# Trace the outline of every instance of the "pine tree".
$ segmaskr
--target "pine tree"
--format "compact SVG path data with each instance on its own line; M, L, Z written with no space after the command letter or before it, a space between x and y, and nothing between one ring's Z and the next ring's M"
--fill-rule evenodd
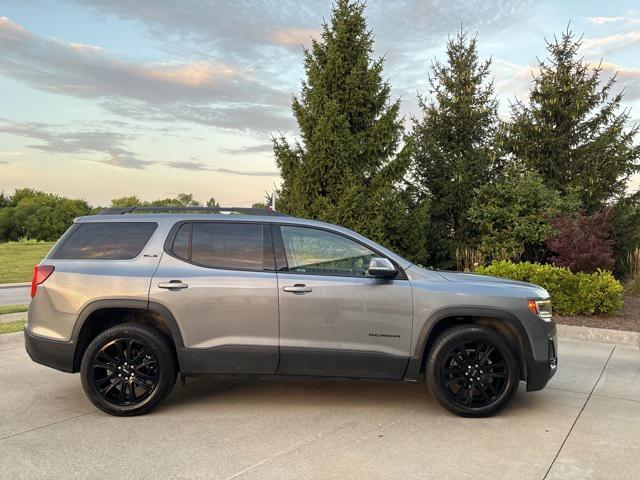
M447 60L444 64L436 60L432 64L433 75L428 78L431 100L419 97L422 119L415 119L410 138L412 149L412 171L424 197L430 198L431 204L427 243L431 253L430 264L442 268L451 268L454 264L455 252L468 246L473 242L474 232L468 213L477 189L491 179L496 161L495 139L499 124L496 101L492 82L487 80L490 70L491 60L479 61L476 37L469 38L466 32L462 31L447 42Z
M613 95L612 91L616 81L615 76L603 83L601 79L602 65L593 66L578 55L582 40L575 38L571 31L566 31L559 40L547 42L548 60L539 62L528 104L519 101L513 105L511 126L506 142L507 148L530 169L538 172L548 185L565 195L572 191L577 194L585 211L593 214L613 198L623 196L628 177L639 168L640 146L634 145L634 139L639 127L626 128L629 117L629 110L621 110L622 92Z
M301 139L292 145L282 136L274 140L274 151L283 181L277 195L277 210L294 215L336 223L352 229L390 247L403 247L409 215L405 192L401 187L408 165L408 156L398 153L403 130L402 120L399 116L400 100L390 102L390 86L382 77L384 59L372 60L373 34L367 29L364 3L336 0L329 24L323 24L321 39L313 40L311 47L304 52L306 78L303 82L300 96L293 99L292 108L299 127ZM412 245L403 252L414 258L421 253L421 246Z

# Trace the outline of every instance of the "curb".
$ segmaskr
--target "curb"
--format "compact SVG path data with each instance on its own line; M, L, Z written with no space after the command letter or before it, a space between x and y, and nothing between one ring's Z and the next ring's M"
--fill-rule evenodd
M0 334L0 346L5 345L18 344L24 342L24 332L20 332L4 334Z
M31 282L24 282L20 283L14 283L0 284L0 289L11 288L27 287L31 285Z
M559 338L565 338L620 345L626 345L634 347L640 347L640 332L625 331L578 326L565 325L561 324L556 324L557 332Z

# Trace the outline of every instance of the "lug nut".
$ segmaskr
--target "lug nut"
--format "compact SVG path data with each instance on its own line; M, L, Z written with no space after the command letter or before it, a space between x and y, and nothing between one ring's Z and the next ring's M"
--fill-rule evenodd
M118 374L118 377L122 377L122 375L120 374Z

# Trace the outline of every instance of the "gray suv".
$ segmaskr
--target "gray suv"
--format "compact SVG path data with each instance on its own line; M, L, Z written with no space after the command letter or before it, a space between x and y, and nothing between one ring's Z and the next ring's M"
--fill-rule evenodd
M101 214L79 218L35 269L25 340L28 353L34 361L67 372L80 372L83 387L90 400L100 409L114 415L135 415L152 411L170 391L179 375L286 375L364 378L416 382L424 376L436 399L449 410L463 416L488 416L505 408L523 379L528 391L541 390L556 371L557 342L548 291L535 285L472 274L434 271L420 267L360 235L339 226L252 209L158 209L108 209Z

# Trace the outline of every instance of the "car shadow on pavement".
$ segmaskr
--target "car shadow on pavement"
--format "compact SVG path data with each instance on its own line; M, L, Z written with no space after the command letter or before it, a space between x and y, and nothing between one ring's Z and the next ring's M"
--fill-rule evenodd
M444 409L438 405L424 382L412 383L351 379L276 377L259 378L255 377L222 378L216 377L196 377L188 379L184 387L179 382L167 401L158 408L164 411L176 408L206 406L244 408L254 411L257 406L261 408L327 408L339 406L343 408L363 409L372 407L399 408L407 410ZM537 393L525 393L525 384L521 383L518 393L506 410L514 413L524 409L535 408Z

